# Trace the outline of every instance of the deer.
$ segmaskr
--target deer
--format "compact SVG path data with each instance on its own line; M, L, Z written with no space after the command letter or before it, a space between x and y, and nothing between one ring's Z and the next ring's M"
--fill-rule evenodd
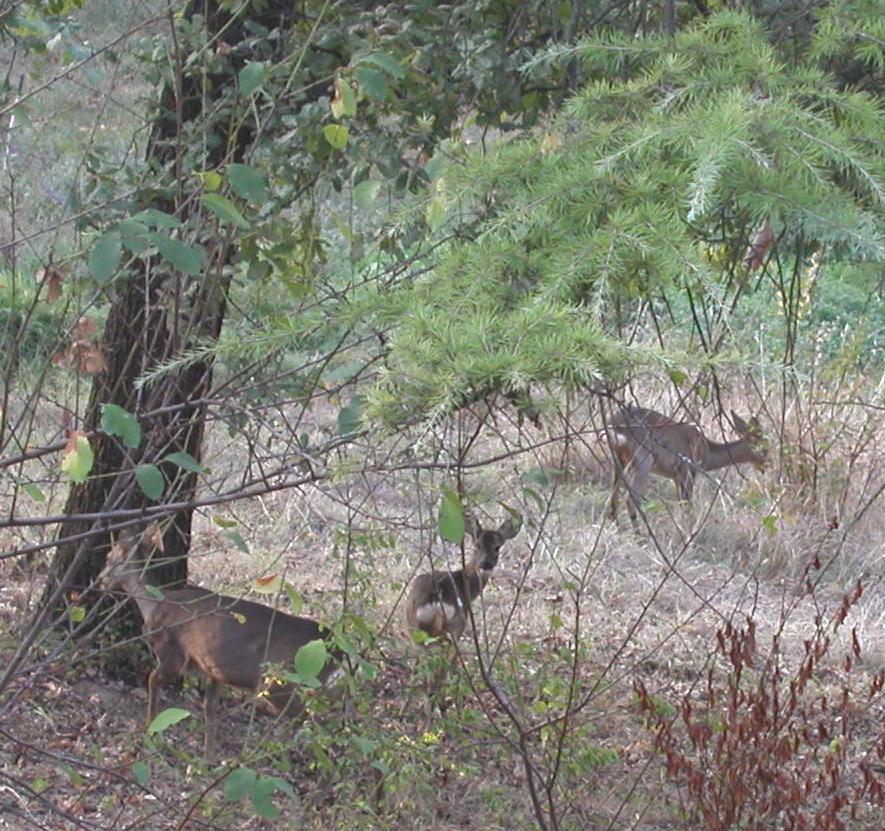
M497 530L483 529L479 522L469 514L465 516L466 531L473 539L476 551L463 569L452 571L437 571L419 574L413 579L405 607L407 623L412 630L422 631L432 638L440 638L447 635L455 642L459 639L467 625L469 608L474 600L481 595L498 561L501 546L518 533L519 528L512 518L507 519Z
M748 424L732 410L731 420L739 439L722 443L711 440L692 424L677 422L656 411L635 406L627 406L608 422L606 429L609 445L614 458L614 469L609 510L611 519L616 520L620 486L625 485L628 492L628 511L634 528L638 531L637 509L651 473L674 480L680 499L691 505L695 477L698 471L709 471L749 462L762 471L767 459L767 445L757 418L751 418Z
M223 686L259 691L262 686L266 664L281 664L291 668L296 651L312 641L329 639L330 632L315 620L291 615L252 601L231 597L192 585L162 590L145 582L144 572L148 560L141 554L145 544L129 531L121 535L111 549L97 584L102 591L131 597L137 605L143 620L143 637L155 657L156 665L148 678L147 728L156 716L160 688L189 672L205 678L203 705L205 722L204 755L209 759L214 758L217 706ZM303 707L293 684L272 681L270 688L258 698L274 715L298 715ZM324 684L335 671L342 654L331 646L329 651L335 660L326 662L317 677Z

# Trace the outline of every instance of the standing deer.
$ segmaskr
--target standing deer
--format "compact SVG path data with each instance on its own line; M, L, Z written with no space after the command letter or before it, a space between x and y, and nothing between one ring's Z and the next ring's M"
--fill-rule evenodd
M204 697L205 731L204 753L208 759L214 756L216 711L221 688L226 685L255 691L262 685L265 664L291 665L295 653L310 641L328 638L328 631L314 620L290 615L260 604L219 594L194 586L162 590L145 583L143 574L146 564L138 536L123 533L111 550L97 585L104 591L123 594L135 599L143 619L143 637L153 651L157 665L148 678L147 726L156 717L159 688L188 672L203 676L206 680ZM297 715L302 705L291 684L274 682L261 698L273 713ZM327 662L317 676L324 683L336 668L334 662ZM339 653L334 648L329 650L338 659Z
M413 580L405 607L407 622L412 629L422 631L433 637L440 637L447 633L455 641L463 634L468 618L468 607L482 592L498 562L500 549L505 542L515 536L519 529L512 519L508 519L496 530L486 530L471 516L465 517L466 530L473 539L476 551L464 569L419 574Z
M651 472L675 481L681 499L691 502L695 476L699 470L708 471L748 462L762 470L767 456L767 446L757 419L753 418L748 423L732 411L731 417L738 440L720 443L709 439L694 425L674 421L659 412L629 405L610 420L607 426L608 441L614 457L614 472L609 514L613 520L617 515L620 486L625 484L628 492L628 511L634 527L638 530L637 509Z

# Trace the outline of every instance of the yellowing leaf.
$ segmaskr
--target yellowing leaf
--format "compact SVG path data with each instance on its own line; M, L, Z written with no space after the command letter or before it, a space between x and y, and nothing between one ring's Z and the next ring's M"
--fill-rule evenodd
M70 435L64 454L61 466L62 471L68 474L73 482L80 483L86 480L94 463L94 454L87 437L78 431L74 431Z
M281 590L283 581L281 575L269 575L269 576L257 578L252 582L252 589L259 594L265 594L269 595L276 594Z

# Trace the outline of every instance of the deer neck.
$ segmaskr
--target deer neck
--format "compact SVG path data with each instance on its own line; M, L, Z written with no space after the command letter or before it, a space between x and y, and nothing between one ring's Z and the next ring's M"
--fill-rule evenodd
M758 456L748 444L745 439L739 439L734 441L722 443L712 441L707 439L707 451L702 466L704 470L716 470L727 466L751 462L755 464L758 460Z
M118 578L117 583L118 587L136 603L146 628L150 628L151 622L161 601L160 599L151 595L148 590L141 574L133 571Z
M469 600L471 601L481 594L491 575L491 570L480 569L474 559L467 566L463 573L463 590Z

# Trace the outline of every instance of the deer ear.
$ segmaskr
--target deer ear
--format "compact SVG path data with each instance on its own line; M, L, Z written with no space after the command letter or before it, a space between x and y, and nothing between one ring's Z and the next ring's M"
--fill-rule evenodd
M470 511L465 510L463 515L465 524L465 530L475 541L481 535L483 530L481 526Z
M498 532L504 540L514 538L520 529L521 524L517 524L512 517L509 518L499 527Z
M746 422L734 411L732 409L731 414L732 422L736 431L740 434L746 434L750 429Z

